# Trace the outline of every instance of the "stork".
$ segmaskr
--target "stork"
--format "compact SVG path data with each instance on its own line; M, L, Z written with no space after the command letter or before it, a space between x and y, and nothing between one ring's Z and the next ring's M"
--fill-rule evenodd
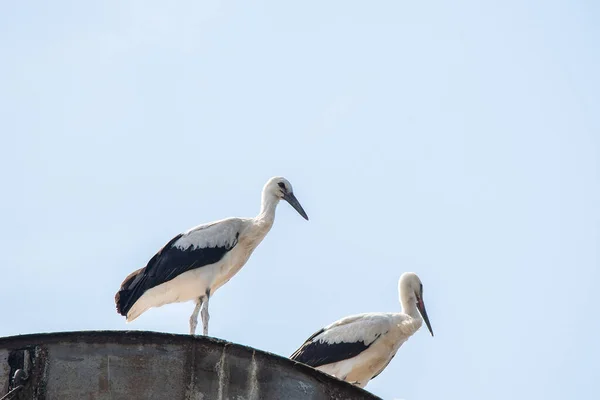
M433 337L433 333L423 299L423 286L419 278L415 273L407 272L400 277L398 287L402 313L367 313L345 317L329 325L315 333L295 352L289 358L308 365L343 380L364 388L369 381L379 375L387 366L402 344L420 328L424 320Z
M133 321L150 308L177 302L195 301L195 308L189 320L190 334L194 336L198 322L198 315L202 309L203 334L208 335L209 311L208 313L209 300L216 290L231 279L244 265L272 227L274 221L276 208L280 200L286 200L304 219L308 220L308 216L295 196L290 182L282 177L273 177L265 185L262 192L261 212L254 218L230 218L197 226L174 237L150 259L146 266L135 271L126 277L115 297L117 312L126 317L127 322Z

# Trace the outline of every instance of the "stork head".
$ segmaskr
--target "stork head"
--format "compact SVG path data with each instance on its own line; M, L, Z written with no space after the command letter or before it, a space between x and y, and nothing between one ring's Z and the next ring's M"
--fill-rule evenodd
M423 286L419 277L414 272L406 272L400 277L398 285L400 296L400 300L403 306L403 307L410 308L415 305L421 316L425 322L432 336L433 336L432 328L428 317L423 298Z
M282 177L272 177L266 184L263 190L265 194L270 195L280 200L284 200L288 202L303 218L307 220L309 219L306 213L301 205L295 196L290 182L286 179Z

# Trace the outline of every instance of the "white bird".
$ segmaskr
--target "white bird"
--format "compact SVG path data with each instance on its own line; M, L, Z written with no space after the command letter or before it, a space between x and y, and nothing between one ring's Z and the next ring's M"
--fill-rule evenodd
M203 334L207 336L209 316L208 309L210 296L220 287L231 279L245 264L253 252L270 230L274 222L276 207L281 199L285 200L304 218L308 221L308 216L294 195L291 184L283 177L273 177L265 185L262 192L261 212L254 218L230 218L198 226L176 236L152 257L146 266L130 274L123 282L115 297L117 312L126 317L127 322L133 321L148 309L171 303L195 300L196 305L189 321L191 335L195 334L199 313L202 307Z
M402 313L367 313L345 317L316 332L295 352L289 358L308 365L343 380L364 388L370 380L379 375L389 363L403 343L420 328L424 319L432 337L433 333L427 314L423 298L423 286L419 278L415 273L407 272L400 277L398 285Z

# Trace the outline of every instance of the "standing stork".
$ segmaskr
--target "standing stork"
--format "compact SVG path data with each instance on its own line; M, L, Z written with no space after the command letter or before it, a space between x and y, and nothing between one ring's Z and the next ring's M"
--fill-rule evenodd
M423 299L423 286L417 274L407 272L400 277L398 285L402 313L368 313L345 317L331 324L312 335L290 358L363 388L372 379L379 375L389 363L403 343L420 328L424 319L429 331L433 335Z
M281 199L286 200L304 219L309 220L307 215L294 194L290 182L281 177L273 177L265 185L262 192L261 212L254 218L230 218L198 226L176 236L152 257L146 266L130 274L123 282L115 297L117 312L126 317L127 322L133 321L148 309L171 303L195 300L196 306L189 320L190 334L194 336L198 322L198 314L202 308L203 335L207 335L209 318L208 308L210 296L220 287L227 282L241 269L272 227L274 221L276 208Z

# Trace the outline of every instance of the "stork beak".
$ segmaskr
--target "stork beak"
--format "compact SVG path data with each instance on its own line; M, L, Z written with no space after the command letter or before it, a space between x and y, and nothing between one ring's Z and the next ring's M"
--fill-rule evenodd
M423 297L417 297L417 307L420 313L426 324L428 329L433 337L434 336L430 322L427 313L424 302L422 298Z
M293 193L288 193L283 196L283 199L289 203L304 219L309 220L309 219L306 213Z

